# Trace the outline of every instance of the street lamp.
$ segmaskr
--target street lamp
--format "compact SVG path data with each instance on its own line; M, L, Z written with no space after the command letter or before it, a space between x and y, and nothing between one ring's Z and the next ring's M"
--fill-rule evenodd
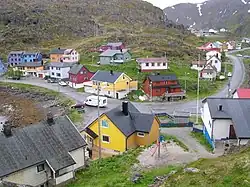
M191 74L186 72L185 73L185 92L187 89L187 75Z
M198 69L197 73L198 71L197 80L197 99L196 114L196 124L198 124L199 118L198 114L199 112L199 91L200 93L199 89L200 85L199 86L200 82L200 76L199 78L200 74L200 70ZM198 58L198 67L200 66L200 60L201 58L199 53Z

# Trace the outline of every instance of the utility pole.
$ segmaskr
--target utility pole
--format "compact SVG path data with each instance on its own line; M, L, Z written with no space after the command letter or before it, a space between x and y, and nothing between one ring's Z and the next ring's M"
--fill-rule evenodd
M99 159L101 159L101 140L102 142L101 138L102 140L101 134L101 130L100 115L100 105L99 107L100 101L100 95L99 97L100 93L100 89L99 91L100 87L100 82L97 81L97 91L98 99L97 97L98 103L97 107L98 117L98 129L99 143Z
M197 99L196 114L196 124L198 124L198 120L199 120L198 116L199 110L199 86L200 78L199 80L200 73L199 68L198 70L197 73L198 71L197 82ZM200 58L201 58L199 53L198 58L198 67L200 66Z
M153 95L152 90L152 82L150 80L150 100L152 101L153 100L152 95Z
M160 139L160 128L159 126L159 131L158 144L158 158L160 158L160 142L161 144Z

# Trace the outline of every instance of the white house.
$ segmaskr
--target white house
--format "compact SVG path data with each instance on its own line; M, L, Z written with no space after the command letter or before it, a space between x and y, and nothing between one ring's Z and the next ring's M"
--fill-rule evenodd
M64 61L62 62L71 63L79 62L80 58L80 56L78 52L74 49L66 49L64 52L62 59Z
M219 98L208 98L202 101L201 116L204 125L203 132L206 138L211 145L216 149L216 143L227 140L231 140L238 145L246 144L250 138L250 116L248 111L250 106L250 100L248 99Z
M212 34L216 34L218 31L213 29L209 29L209 31L208 32Z
M211 57L211 58L207 60L207 64L210 64L215 67L218 73L222 72L221 71L222 62L221 61L218 57L214 56Z
M65 63L53 62L55 63L51 63L46 66L49 68L49 75L51 78L60 79L67 79L69 78L69 74L68 73L73 65L75 64L73 63Z
M136 59L136 60L139 66L139 69L143 72L152 71L163 70L167 70L168 68L168 63L167 58L140 58Z
M206 64L206 66L201 70L199 75L201 79L215 80L217 75L217 71L215 66L213 66L210 64Z
M233 50L234 48L234 46L232 42L226 42L227 49L229 50Z
M220 52L212 50L212 51L207 52L206 55L206 60L208 60L214 56L215 56L219 59L221 60L221 58L222 54Z
M206 61L193 61L191 64L191 69L195 70L200 71L203 69L204 69L205 65L206 65Z
M4 130L0 135L0 139L1 143L0 148L1 157L0 168L0 183L8 184L10 187L12 183L18 186L25 185L29 186L46 187L59 185L69 180L74 178L76 171L85 167L85 157L86 159L85 151L86 143L79 132L71 121L67 116L62 116L54 119L53 116L49 115L46 120L34 125L30 125L23 128L12 130L10 126L4 126Z
M250 43L250 38L243 38L242 41L242 43Z
M228 31L224 28L221 28L220 31L222 33L223 33Z

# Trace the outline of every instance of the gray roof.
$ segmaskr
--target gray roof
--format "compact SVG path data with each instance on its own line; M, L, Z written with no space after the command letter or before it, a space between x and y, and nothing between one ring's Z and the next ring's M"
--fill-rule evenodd
M174 74L170 75L152 75L148 76L149 79L154 82L163 81L173 80L177 80L177 79L176 75L172 75Z
M250 138L250 99L246 99L218 98L208 98L203 101L203 103L207 101L212 119L230 119L234 122L233 123L237 137L242 138ZM219 111L218 108L219 105L222 105L222 111Z
M56 49L52 49L50 52L50 54L64 54L64 51L67 49L54 48Z
M60 62L55 62L47 64L48 67L55 67L62 68L67 67L71 67L76 63L70 63L62 62L64 63Z
M126 117L122 111L121 107L118 107L111 110L105 113L108 117L124 135L128 137L129 136L135 132L144 132L149 133L151 129L155 115L151 114L146 114L140 113L138 109L131 103L129 101L128 105L129 111L129 115L127 116Z
M32 62L23 62L25 63L21 63L13 66L20 67L39 67L43 66L42 63Z
M70 155L69 152L77 149L86 145L86 143L79 133L66 116L55 118L55 124L49 126L46 121L41 122L38 124L12 130L12 136L6 137L2 132L0 135L0 177L4 176L23 169L40 163L43 163L47 160L52 168L56 171L74 164L76 163Z
M115 50L109 49L105 51L98 56L103 57L112 57L117 54L123 54L129 51L126 49L122 49L122 51L120 50Z
M112 75L110 71L104 71L98 70L93 76L91 79L91 80L104 82L113 83L124 73L121 72L113 72Z
M8 54L23 54L25 52L23 51L12 51Z
M81 64L75 64L75 66L74 64L68 73L74 74L78 74L79 72L83 67L83 65Z
M112 43L108 43L107 46L111 46L116 47L120 46L124 43L120 42L110 42Z

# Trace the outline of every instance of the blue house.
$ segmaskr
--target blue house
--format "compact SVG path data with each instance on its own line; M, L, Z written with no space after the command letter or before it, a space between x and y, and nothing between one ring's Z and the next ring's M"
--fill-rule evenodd
M5 64L4 64L2 59L0 59L0 74L2 74L6 72L7 70L7 68Z
M37 52L33 52L17 51L13 51L9 53L8 58L8 65L13 66L17 65L21 63L32 62L41 62L42 60L42 54Z

